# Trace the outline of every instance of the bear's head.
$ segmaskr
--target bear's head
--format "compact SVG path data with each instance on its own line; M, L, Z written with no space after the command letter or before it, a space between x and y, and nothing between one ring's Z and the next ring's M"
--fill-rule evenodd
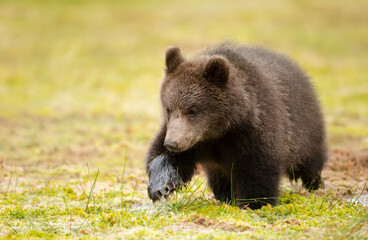
M210 141L217 138L225 132L229 126L229 92L227 91L231 68L228 60L221 56L201 56L188 60L184 59L179 48L175 47L169 47L166 52L166 72L161 89L161 99L166 127L166 136L164 142L165 147L170 151L179 152L186 151L202 141Z

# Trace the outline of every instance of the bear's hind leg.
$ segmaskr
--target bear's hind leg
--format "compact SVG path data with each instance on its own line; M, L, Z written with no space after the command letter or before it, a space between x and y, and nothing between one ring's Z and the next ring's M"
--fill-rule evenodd
M316 153L312 156L305 159L302 163L302 164L297 165L296 169L294 171L290 170L289 175L290 179L292 179L296 180L299 178L301 178L303 186L309 191L317 190L318 189L322 187L323 189L324 185L323 180L321 174L322 169L327 157L327 156L324 151L321 151Z
M303 165L298 165L295 169L291 169L288 171L289 179L297 181L300 177L301 178L303 187L304 187L309 191L317 190L319 188L324 186L322 178L320 172Z
M322 174L318 174L313 177L310 177L302 176L302 182L304 187L310 191L316 190L322 187L323 189L324 185L323 181L321 175Z

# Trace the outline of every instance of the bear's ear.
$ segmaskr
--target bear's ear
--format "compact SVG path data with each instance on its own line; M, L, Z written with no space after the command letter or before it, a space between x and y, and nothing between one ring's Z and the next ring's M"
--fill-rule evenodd
M203 74L203 77L208 81L213 83L218 86L221 86L225 84L228 79L229 73L229 66L227 61L225 58L218 56L211 58L206 65L205 70Z
M171 46L167 48L165 56L166 67L167 73L171 73L184 61L184 57L183 57L179 48Z

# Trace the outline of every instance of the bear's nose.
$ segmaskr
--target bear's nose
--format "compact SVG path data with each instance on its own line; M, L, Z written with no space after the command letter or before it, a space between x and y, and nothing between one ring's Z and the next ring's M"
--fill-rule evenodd
M178 146L178 142L174 141L166 140L164 142L164 146L168 149L173 151L176 150L177 150Z

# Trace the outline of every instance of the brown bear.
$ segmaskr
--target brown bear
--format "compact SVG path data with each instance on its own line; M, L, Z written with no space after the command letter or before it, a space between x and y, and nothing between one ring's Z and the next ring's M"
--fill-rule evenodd
M321 171L327 158L325 128L323 118L315 92L308 78L296 63L287 57L256 47L249 47L226 42L205 50L194 57L185 60L178 47L169 47L166 52L166 72L161 88L160 94L163 111L163 121L160 129L151 144L146 161L146 168L149 176L148 195L154 201L166 196L190 181L198 164L202 165L208 178L208 183L216 199L243 207L247 206L254 210L268 204L275 205L278 199L280 179L286 173L292 181L301 178L304 187L310 190L318 189L322 184Z

